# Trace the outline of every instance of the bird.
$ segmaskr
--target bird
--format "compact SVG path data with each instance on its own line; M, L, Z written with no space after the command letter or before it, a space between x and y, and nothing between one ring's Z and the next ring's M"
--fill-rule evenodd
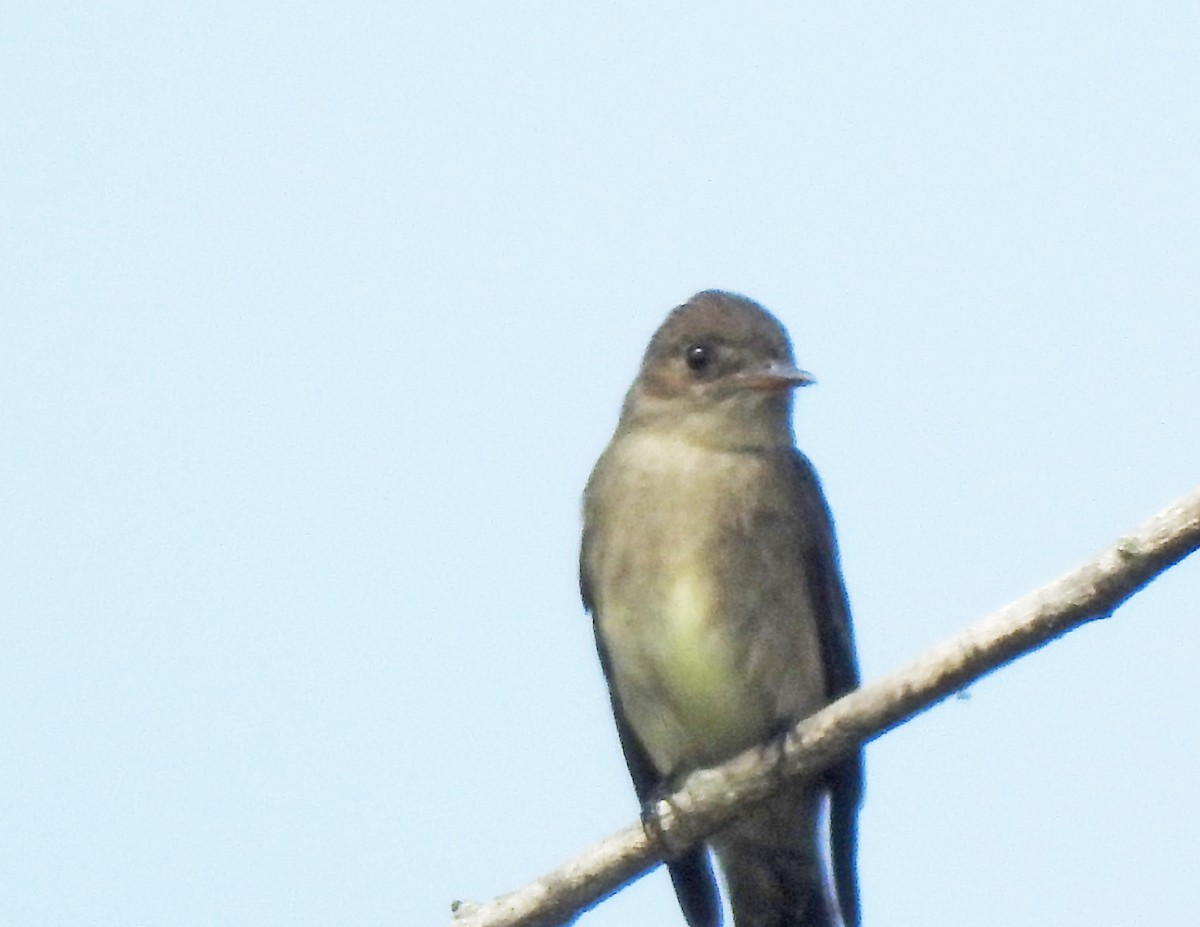
M691 772L768 741L860 684L850 613L830 511L813 465L794 445L792 394L816 379L796 365L787 331L770 312L744 295L706 289L671 311L653 335L622 406L616 430L589 477L584 494L580 581L621 743L637 796L646 810ZM689 927L718 927L722 906L707 847L723 870L735 927L860 927L856 825L864 788L861 748L827 770L817 781L797 781L666 863L681 908ZM828 802L828 837L820 824L823 802Z

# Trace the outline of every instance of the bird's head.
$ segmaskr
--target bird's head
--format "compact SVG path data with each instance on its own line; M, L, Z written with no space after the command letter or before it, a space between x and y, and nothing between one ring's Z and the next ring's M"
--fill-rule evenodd
M672 311L651 339L638 375L627 396L622 414L622 428L650 427L675 430L701 443L729 447L791 444L791 390L815 382L814 376L796 367L786 330L768 311L747 298L711 289L700 293Z

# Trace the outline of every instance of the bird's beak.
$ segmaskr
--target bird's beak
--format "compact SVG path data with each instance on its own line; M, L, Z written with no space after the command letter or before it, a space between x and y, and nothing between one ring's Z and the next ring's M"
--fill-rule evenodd
M748 388L772 392L798 388L816 383L816 378L809 372L799 369L790 363L778 361L770 361L765 364L745 371L738 377L741 384Z

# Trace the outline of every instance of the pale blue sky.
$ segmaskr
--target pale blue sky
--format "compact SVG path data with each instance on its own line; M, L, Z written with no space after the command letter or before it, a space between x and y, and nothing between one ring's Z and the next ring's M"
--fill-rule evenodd
M636 815L575 582L579 495L649 335L669 308L706 286L739 290L767 304L791 329L799 360L821 380L798 398L797 439L819 467L837 518L865 676L873 677L1086 557L1195 484L1200 472L1200 16L1194 3L515 4L9 4L0 14L0 621L0 921L6 925L441 925L453 897L485 898L518 886ZM1198 908L1200 560L1183 564L1118 613L1003 671L869 748L860 872L870 926L1185 923ZM665 877L657 872L581 919L586 927L681 924Z

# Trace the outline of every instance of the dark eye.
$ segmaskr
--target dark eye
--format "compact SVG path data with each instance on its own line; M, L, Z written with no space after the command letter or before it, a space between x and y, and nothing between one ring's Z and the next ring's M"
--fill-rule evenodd
M710 364L713 352L709 346L701 344L689 346L685 353L686 363L691 370L699 372L703 370Z

